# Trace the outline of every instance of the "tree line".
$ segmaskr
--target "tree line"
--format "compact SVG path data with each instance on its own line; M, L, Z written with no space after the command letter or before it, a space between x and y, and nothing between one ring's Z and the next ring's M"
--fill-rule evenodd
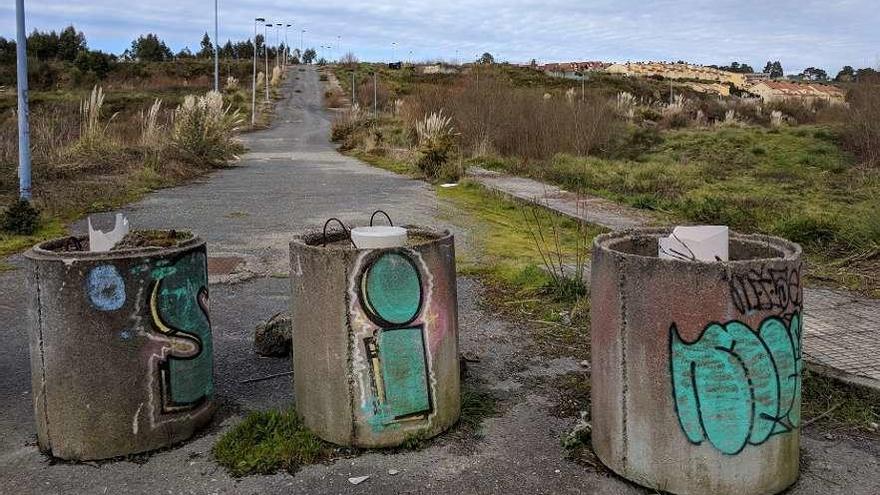
M848 65L843 67L833 79L829 77L829 74L823 69L815 67L809 67L805 69L800 73L793 76L794 79L809 81L825 82L829 81L840 82L853 82L863 79L868 79L878 75L877 69L869 68L856 69ZM730 72L748 74L755 73L753 67L747 64L734 61L730 64L725 66L710 65L710 67ZM768 74L771 79L780 79L785 77L783 67L780 61L767 61L761 73Z
M120 55L89 49L86 37L83 32L70 25L59 31L40 31L36 29L27 36L27 51L28 57L39 62L62 62L71 64L83 73L91 73L101 79L110 71L115 63L122 61L159 62L181 59L213 58L214 50L211 38L206 31L201 41L199 51L193 54L187 46L175 54L163 40L153 33L144 34L132 41L131 46ZM291 63L311 63L315 61L316 53L314 49L307 49L301 55L298 49L291 50L282 43L279 47L264 47L264 37L258 33L255 44L262 55L264 48L268 48L268 57L275 57L286 52ZM251 59L254 54L254 42L250 39L242 41L227 40L219 49L219 57L226 59ZM14 65L16 60L16 40L0 37L0 65Z

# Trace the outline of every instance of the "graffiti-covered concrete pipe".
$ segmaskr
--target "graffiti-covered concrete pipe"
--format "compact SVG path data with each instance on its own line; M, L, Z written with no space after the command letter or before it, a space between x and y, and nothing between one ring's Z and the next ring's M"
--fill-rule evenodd
M29 330L33 393L39 448L58 458L77 460L102 459L163 448L186 439L210 420L213 409L213 375L212 336L208 310L207 258L205 242L195 236L166 248L139 248L100 253L68 249L87 245L87 237L58 239L41 243L28 252L30 297Z
M456 423L460 413L457 310L454 238L448 231L440 232L409 226L409 244L401 248L363 250L352 248L344 231L328 234L326 247L322 233L308 234L296 238L290 243L293 336L292 349L296 408L307 426L327 441L346 446L369 447L398 446L410 436L433 437Z
M710 263L658 259L658 238L669 234L668 230L639 230L601 235L594 242L592 264L592 443L599 458L615 472L642 485L678 494L770 494L780 492L796 481L799 472L800 402L801 391L802 275L801 247L776 237L732 234L730 238L730 261Z

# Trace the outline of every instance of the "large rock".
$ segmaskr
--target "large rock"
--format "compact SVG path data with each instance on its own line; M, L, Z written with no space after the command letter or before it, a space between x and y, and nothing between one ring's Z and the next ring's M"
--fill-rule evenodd
M257 353L263 356L274 357L281 357L288 356L291 351L291 344L292 334L291 319L288 314L282 312L275 315L266 322L261 324L256 327L254 337L254 348Z

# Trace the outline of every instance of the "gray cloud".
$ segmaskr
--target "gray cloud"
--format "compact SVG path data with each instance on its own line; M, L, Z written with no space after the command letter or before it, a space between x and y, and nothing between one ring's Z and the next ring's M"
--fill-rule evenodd
M842 65L866 66L880 63L880 18L874 0L718 0L710 3L702 0L592 0L506 0L427 2L404 1L364 2L329 0L295 7L282 0L221 2L221 41L252 36L254 16L264 16L278 22L294 21L290 44L299 45L299 29L304 28L306 46L335 45L341 35L341 51L354 51L361 59L386 60L392 57L392 41L397 43L397 57L418 59L459 57L467 61L486 50L505 60L524 62L532 58L547 61L579 59L626 60L687 60L702 63L726 63L736 59L760 67L767 59L780 60L790 73L814 64L835 72ZM209 0L158 0L138 2L102 0L57 2L27 0L28 28L57 29L71 22L86 33L92 47L121 53L137 35L154 31L176 50L186 46L197 48L202 32L213 30L213 3ZM14 36L14 6L9 2L0 7L0 35Z

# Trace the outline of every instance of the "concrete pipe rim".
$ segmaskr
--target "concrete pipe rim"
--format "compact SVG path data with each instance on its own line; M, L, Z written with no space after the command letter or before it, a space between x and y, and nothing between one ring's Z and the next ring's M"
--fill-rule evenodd
M74 261L108 261L157 256L166 256L185 251L207 244L197 233L190 231L191 237L177 241L173 246L153 247L149 246L130 248L126 248L104 252L81 251L73 250L60 250L56 248L74 239L81 242L88 240L88 235L74 235L55 238L38 243L24 253L25 257L32 260L69 262ZM162 231L170 231L174 229L155 229Z
M447 229L435 229L424 225L400 225L406 229L410 238L415 237L424 238L417 242L402 247L392 248L355 248L349 243L339 242L350 239L350 231L344 231L337 228L326 231L326 245L324 245L324 235L322 229L309 229L299 235L294 236L290 242L290 247L293 248L332 252L348 252L352 253L381 250L417 249L422 246L434 244L453 239L454 235Z
M595 238L593 244L594 249L610 255L626 259L650 261L654 262L686 265L729 266L751 265L755 263L781 261L796 261L802 258L802 247L798 244L780 237L762 234L744 234L730 230L729 235L731 246L731 255L735 251L734 244L757 250L766 250L767 256L753 256L745 258L734 258L727 261L715 261L711 262L696 260L661 259L658 254L657 240L662 236L670 235L673 230L672 226L658 228L641 228L629 229L602 234ZM653 247L650 255L619 248L628 241L638 241Z

